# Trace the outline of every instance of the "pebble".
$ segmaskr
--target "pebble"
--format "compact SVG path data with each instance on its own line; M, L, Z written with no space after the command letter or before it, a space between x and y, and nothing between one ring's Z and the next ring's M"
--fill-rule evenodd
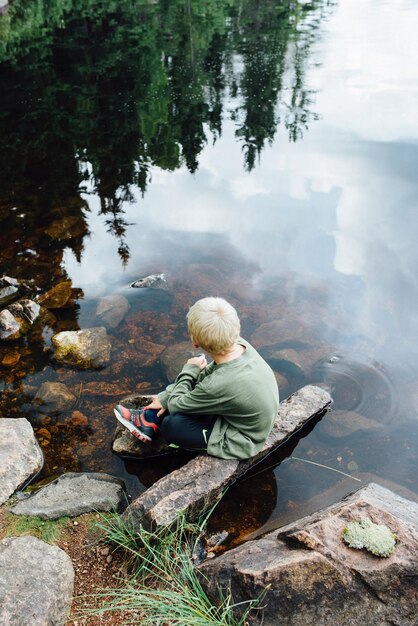
M105 547L105 548L100 549L100 554L103 556L108 556L110 552L110 548L109 547Z
M113 559L112 555L109 554L106 559L107 564L108 563L111 563Z

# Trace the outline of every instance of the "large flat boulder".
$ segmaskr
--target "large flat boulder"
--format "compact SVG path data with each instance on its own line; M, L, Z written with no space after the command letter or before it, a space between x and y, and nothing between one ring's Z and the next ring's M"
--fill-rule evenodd
M10 510L17 515L37 516L43 519L56 519L63 516L74 517L92 511L109 511L116 510L120 511L125 508L127 501L124 482L117 478L107 474L95 473L67 473L40 489L33 495L26 499L21 501Z
M248 542L200 566L205 590L213 601L218 597L219 588L231 588L234 602L244 602L264 594L263 611L253 615L252 623L267 626L307 626L316 623L322 626L365 626L415 626L418 613L418 504L372 483L338 503L286 526L255 541ZM343 542L342 533L348 523L366 517L376 524L385 524L397 537L395 551L389 558L379 558L366 551L350 548Z
M0 623L5 626L45 626L55 624L65 624L68 618L72 601L74 581L74 572L71 560L65 552L56 546L52 546L32 536L10 537L0 541Z
M40 471L43 465L43 454L34 434L33 428L26 418L10 419L0 418L0 504L4 503L14 492L27 482Z
M184 466L161 479L157 482L131 504L122 516L136 526L141 524L147 527L157 527L172 522L180 511L185 513L190 520L195 520L219 499L223 491L254 465L259 462L301 428L306 422L326 409L331 402L331 396L325 391L317 387L308 385L281 402L274 426L262 450L255 456L244 461L220 459L206 455L199 455Z

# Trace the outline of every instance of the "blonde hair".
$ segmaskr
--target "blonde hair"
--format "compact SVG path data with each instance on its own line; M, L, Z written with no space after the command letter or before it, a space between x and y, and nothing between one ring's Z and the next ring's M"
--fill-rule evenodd
M239 337L240 333L240 321L237 313L233 306L222 298L216 297L207 297L197 301L190 309L187 315L187 319L189 332L193 341L197 343L202 349L212 354L224 354L235 344Z

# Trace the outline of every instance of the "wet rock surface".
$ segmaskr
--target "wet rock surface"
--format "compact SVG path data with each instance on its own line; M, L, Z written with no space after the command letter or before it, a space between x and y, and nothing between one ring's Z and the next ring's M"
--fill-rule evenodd
M72 282L70 280L61 282L45 293L37 297L37 302L46 308L57 309L66 307L68 305L72 305Z
M15 419L0 418L0 504L6 501L15 491L29 480L41 470L43 463L43 455L36 439L31 425L25 418Z
M4 306L15 299L16 299L19 291L19 284L17 280L11 277L4 276L0 278L0 306ZM0 1L0 12L1 10L1 0Z
M73 216L65 216L54 221L45 229L45 233L55 240L68 240L86 235L88 230L85 220L81 217Z
M6 309L0 312L0 340L12 340L20 338L20 325L12 313Z
M275 346L284 348L295 343L302 343L311 344L313 336L312 328L304 325L298 320L281 319L265 323L258 327L252 335L251 342L257 349L268 346Z
M36 303L29 299L24 299L9 305L10 306L0 312L0 339L5 340L12 340L17 339L22 335L26 334L33 324L39 317L42 308Z
M136 288L146 288L160 290L168 291L169 287L166 274L162 273L157 274L152 274L148 276L139 279L131 283L131 287Z
M56 546L52 546L32 536L4 538L0 543L0 622L5 625L12 626L42 626L67 623L72 601L74 582L74 572L71 560L65 552Z
M189 358L196 356L203 352L193 348L190 341L185 341L174 345L170 346L164 350L160 357L161 362L167 378L170 383L173 382Z
M33 495L14 506L11 510L15 515L24 515L35 516L50 520L65 516L74 517L94 510L101 511L123 510L127 503L127 499L124 481L107 474L95 473L66 473L51 483L42 488Z
M38 390L35 396L34 401L35 404L39 405L39 411L50 414L54 413L58 413L65 410L69 410L76 400L76 397L64 384L56 382L44 382Z
M60 363L73 366L79 369L100 368L105 366L110 360L111 345L105 327L94 327L83 330L75 331L64 331L57 334L52 337L52 342L55 349L54 357Z
M118 326L124 318L130 307L128 300L124 296L118 295L111 295L102 298L97 304L96 315L100 322L110 328L114 328Z
M375 431L383 429L383 425L378 423L376 420L361 415L353 411L346 411L338 410L336 411L332 411L327 415L325 420L321 424L321 432L330 437L339 439L340 438L348 437L357 432Z
M244 461L220 459L206 455L200 455L181 468L173 472L156 483L130 505L123 515L125 519L135 526L141 524L151 527L167 524L175 519L179 511L185 512L189 520L194 520L218 500L224 489L296 432L310 419L324 410L331 403L331 397L325 390L312 386L306 386L281 403L276 421L263 449L254 457Z
M266 625L307 626L314 622L326 626L342 625L353 626L368 624L375 626L415 625L418 606L417 586L418 575L418 504L375 484L370 484L340 502L271 533L260 539L246 543L199 567L204 574L203 585L213 601L217 596L219 582L222 588L231 585L234 602L245 601L258 596L269 587L263 601L263 615L253 615L252 623ZM386 525L396 534L397 544L393 556L384 559L376 557L362 550L355 550L346 546L342 538L342 532L347 523L364 516Z

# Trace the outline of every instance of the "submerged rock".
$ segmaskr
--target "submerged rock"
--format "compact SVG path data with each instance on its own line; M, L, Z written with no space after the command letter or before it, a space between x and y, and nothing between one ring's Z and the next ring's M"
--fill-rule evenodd
M74 571L70 557L62 550L56 546L50 545L32 536L7 537L0 542L0 609L1 623L10 626L42 626L67 623L72 602L74 583Z
M269 454L313 417L323 411L331 402L331 396L323 390L313 386L306 386L282 402L273 428L262 450L255 456L244 461L220 459L203 454L190 461L186 465L166 476L153 485L130 505L122 516L135 527L141 524L148 527L157 527L172 522L180 511L185 513L190 520L195 520L219 499L224 490L257 463Z
M76 400L76 397L64 384L56 382L44 382L38 390L33 401L40 406L40 411L50 414L59 412L70 409Z
M245 602L263 594L263 610L254 616L252 623L267 626L309 626L313 623L329 626L339 624L350 626L415 625L418 608L417 586L418 582L418 504L405 499L378 485L370 484L340 502L312 515L303 518L255 541L250 541L198 567L204 575L202 584L212 601L216 603L221 589L231 588L234 603ZM343 529L355 519L366 515L377 522L386 524L397 537L397 546L393 555L383 560L367 553L349 548L342 539ZM237 617L242 610L239 606L236 610Z
M83 217L71 216L67 216L54 221L45 229L45 233L55 240L70 240L75 238L84 236L88 231L87 225L85 220Z
M67 473L40 489L34 494L22 501L12 508L11 512L17 515L24 515L35 516L50 520L65 516L74 517L92 511L120 511L124 509L127 503L127 498L124 481L104 473Z
M364 432L381 430L384 428L382 424L373 419L361 415L353 411L334 410L330 412L322 422L321 421L320 431L330 437L338 439L350 436L357 432L366 431Z
M159 357L167 378L170 383L174 381L177 376L188 359L202 353L202 349L198 350L194 349L190 341L185 341L170 346L165 349Z
M27 482L40 471L43 465L43 454L34 434L32 426L25 418L12 419L0 418L0 505L4 502L18 489Z
M111 345L104 327L96 327L77 331L64 331L57 334L52 337L52 343L55 349L55 359L60 363L73 366L79 369L100 368L105 366L110 360Z
M118 295L110 295L102 298L98 303L96 310L96 315L100 320L103 323L110 328L116 328L125 317L130 307L128 300L124 296Z
M299 320L279 319L263 324L254 331L251 338L251 342L257 349L268 346L274 346L283 347L297 343L305 343L310 345L316 334L311 327L303 325Z
M72 284L71 279L58 284L45 293L37 297L37 302L46 308L57 309L66 307L69 303L72 304Z
M168 291L169 287L167 281L167 277L165 273L158 274L153 274L143 278L141 278L133 282L130 286L134 288L147 288L163 290Z

